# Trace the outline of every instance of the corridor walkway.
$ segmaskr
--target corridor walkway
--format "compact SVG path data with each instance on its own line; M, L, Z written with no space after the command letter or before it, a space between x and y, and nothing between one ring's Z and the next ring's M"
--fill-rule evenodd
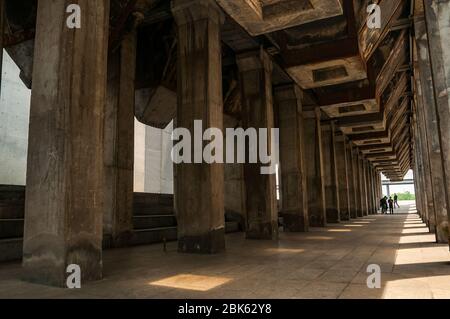
M415 213L415 204L402 207L394 216L380 215L367 217L319 229L312 229L310 233L282 234L279 242L245 240L243 234L235 234L227 236L227 253L214 256L183 255L176 252L176 243L169 243L165 253L162 245L156 245L106 251L104 255L104 280L86 285L79 290L72 291L29 284L20 280L21 272L19 263L0 265L0 298L7 298L224 298L450 298L450 255L447 245L434 244L434 235L428 233L427 229ZM366 283L367 276L366 269L368 264L379 264L382 270L382 289L368 289Z

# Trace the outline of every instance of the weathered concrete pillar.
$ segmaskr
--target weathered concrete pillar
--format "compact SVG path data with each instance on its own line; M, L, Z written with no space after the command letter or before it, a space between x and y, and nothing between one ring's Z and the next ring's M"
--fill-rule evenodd
M361 176L360 163L360 157L358 149L355 147L353 147L353 161L354 183L355 187L356 203L356 207L357 217L363 217L362 200Z
M370 169L370 180L371 184L372 200L372 206L373 210L372 212L373 214L377 214L378 210L378 204L379 200L377 192L376 182L375 171L374 167L371 164Z
M374 210L375 208L374 214L377 214L380 208L379 205L380 199L381 199L378 187L378 181L376 169L373 167L372 166L371 172L372 186L374 197Z
M272 63L268 54L264 50L254 52L250 52L237 56L237 62L240 74L243 114L243 125L245 129L252 128L267 128L269 145L271 138L271 130L274 126L273 102L272 93ZM277 239L278 235L278 216L276 198L276 177L274 174L270 175L265 175L261 174L262 163L259 162L255 164L249 163L244 164L244 175L246 186L247 238L252 239Z
M346 221L350 220L350 213L351 209L350 204L349 181L349 175L351 178L351 171L347 165L347 153L346 140L345 136L341 133L342 134L336 134L335 139L335 146L337 177L339 200L340 221Z
M34 62L33 83L30 112L25 224L23 259L24 277L30 281L65 287L67 265L74 264L80 265L82 280L96 280L102 278L102 230L104 210L104 195L103 126L105 105L109 15L109 1L81 0L77 2L81 8L81 29L69 29L66 24L66 1L38 1Z
M333 122L321 123L322 135L322 151L323 155L324 167L325 193L325 199L327 223L340 223L339 200L339 193L337 177L337 166L335 144L335 128Z
M282 208L281 216L283 216L284 224L287 231L296 232L303 232L308 230L308 200L306 170L305 166L304 137L303 129L304 129L301 99L302 95L300 88L297 85L294 84L275 88L274 91L275 100L278 107L278 118L280 129L280 152Z
M371 215L374 213L373 198L373 193L371 179L371 166L370 162L367 162L366 173L366 183L367 187L368 203L368 214Z
M425 119L425 112L423 100L423 92L419 77L414 80L416 80L416 86L417 90L416 95L416 106L418 138L418 143L421 165L423 182L422 186L425 197L424 205L427 205L426 211L427 209L428 224L431 232L436 234L436 216L433 197L433 187L430 166L429 150L428 141L429 137L427 135Z
M344 137L345 142L346 154L346 158L347 176L348 184L349 206L349 218L353 219L357 218L356 201L356 190L354 181L354 177L355 173L353 167L353 156L351 143Z
M371 206L371 194L370 190L369 173L369 165L370 165L368 161L365 161L364 164L365 183L366 190L367 204L367 211L368 215L369 215L373 214L371 212L372 207Z
M416 168L415 177L416 193L419 212L427 226L429 226L428 210L427 205L427 195L424 187L425 183L424 174L425 176L423 165L423 157L421 144L420 133L417 120L418 111L417 110L417 103L414 103L414 111L413 124L414 140L415 170Z
M383 192L382 177L380 172L377 172L377 179L378 187L379 197L379 201L383 196ZM380 203L378 200L379 207L381 208Z
M364 173L364 181L366 200L366 214L368 215L372 214L370 212L371 207L370 206L370 195L368 177L368 171L369 161L365 159L363 163Z
M304 105L303 111L305 130L304 128L305 139L305 149L307 180L308 198L309 220L310 226L317 227L323 227L327 224L325 205L325 191L324 168L322 149L322 132L320 124L321 114L320 108L312 106L306 109Z
M104 130L105 168L105 188L106 192L105 203L104 232L105 246L121 247L127 245L132 237L133 225L133 197L134 193L133 186L134 172L134 110L135 102L134 91L136 55L136 30L124 36L120 49L110 55L108 63L108 80Z
M367 202L365 180L365 160L361 154L358 154L358 158L359 176L360 189L361 203L361 215L363 216L367 216Z
M245 192L244 169L244 164L236 162L230 163L224 163L224 196L225 216L230 218L234 221L238 221L241 230L244 231L246 223L245 220ZM239 125L239 120L224 113L224 130L229 129L233 129ZM234 134L225 135L224 145L226 145L228 138L234 139L235 138ZM240 147L239 146L235 144L234 149L235 155ZM225 147L224 152L225 159L227 151Z
M172 10L178 30L178 93L177 128L187 129L194 137L194 121L201 120L203 130L214 128L223 129L223 108L220 28L223 21L223 14L214 1L208 0L174 0L172 4ZM182 163L176 166L176 190L178 230L178 252L213 254L225 249L224 204L224 164L215 162L210 164L201 160L196 163ZM191 150L195 153L193 158L197 159L198 155L202 155L204 145L196 143L192 138L191 143Z
M428 141L428 152L432 186L433 192L433 203L436 221L436 238L438 243L445 243L449 242L448 218L447 203L445 199L445 191L444 174L442 162L442 150L438 132L439 132L436 110L436 103L432 78L429 50L425 22L423 18L418 18L414 22L416 43L417 46L419 75L421 86L422 101L425 124L425 128Z

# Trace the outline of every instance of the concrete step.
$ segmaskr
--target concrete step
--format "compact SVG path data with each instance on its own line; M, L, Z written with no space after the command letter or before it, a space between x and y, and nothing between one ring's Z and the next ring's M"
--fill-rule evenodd
M0 262L11 261L19 260L22 258L23 242L22 238L12 238L8 239L0 239Z
M8 201L2 201L4 202L0 202L0 219L23 219L24 217L24 202L12 201L6 202Z
M17 219L24 218L25 189L25 187L21 186L0 185L0 219Z
M175 215L150 215L134 216L133 221L134 229L138 230L141 229L164 228L162 227L174 227L177 225L177 221Z
M133 210L133 215L136 216L160 215L174 215L174 208L171 206L153 205L155 206L146 206L134 205Z
M134 237L131 244L134 245L140 245L158 243L163 243L164 239L168 242L177 240L177 227L162 227L164 228L143 229L134 231Z
M173 195L169 194L161 194L141 193L134 193L134 204L148 206L159 205L164 206L168 206L173 207Z
M24 224L24 219L0 219L0 239L15 238L19 238L23 236Z

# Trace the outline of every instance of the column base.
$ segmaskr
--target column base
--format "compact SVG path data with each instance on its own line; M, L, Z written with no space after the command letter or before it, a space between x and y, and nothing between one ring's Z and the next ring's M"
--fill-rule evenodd
M102 270L102 251L101 247L97 247L86 241L80 242L69 247L64 247L64 245L52 236L40 236L34 239L32 244L28 242L23 254L23 272L22 279L29 282L39 284L63 288L67 288L66 279L71 274L66 272L67 265L74 264L80 266L82 283L88 281L94 281L101 280L103 275Z
M133 231L126 231L112 237L111 242L111 247L114 248L121 248L129 246L133 239L134 235Z
M444 222L444 223L439 224L436 229L436 235L438 244L439 243L443 243L447 244L449 240L449 236L448 223Z
M326 210L327 218L327 223L340 223L340 219L339 212L337 209L333 208L329 208Z
M437 243L437 233L436 226L433 224L429 224L429 227L430 233L435 234L436 240Z
M278 238L278 223L276 222L259 222L255 223L249 223L248 228L246 232L246 239L269 240L277 240Z
M283 217L284 229L287 232L307 232L308 230L308 226L305 222L305 218L303 214L299 211L291 211L289 212L281 212L279 216Z
M317 214L313 213L309 215L309 225L312 227L326 227L326 222L327 222L324 217L324 216Z
M349 221L350 219L350 215L348 211L341 211L340 214L340 220L343 221Z
M196 236L183 236L178 239L178 252L183 253L206 254L216 254L221 252L225 250L225 228L213 230L205 234Z

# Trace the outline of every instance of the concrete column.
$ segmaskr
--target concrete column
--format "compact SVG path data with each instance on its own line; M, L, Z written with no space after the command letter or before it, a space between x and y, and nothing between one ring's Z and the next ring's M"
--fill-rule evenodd
M325 199L327 223L340 223L339 193L337 177L337 167L335 143L335 128L333 122L321 123L322 135L322 149L323 155L324 167L325 193Z
M24 277L30 281L63 287L66 283L66 267L71 264L79 264L83 281L100 279L102 275L102 232L105 191L104 187L103 128L106 87L109 11L109 1L78 0L82 13L80 29L69 29L66 25L66 1L38 1L34 60L33 87L31 99L25 213L25 226L23 260Z
M351 210L350 205L349 182L349 174L351 177L351 172L347 166L347 152L345 136L342 134L335 136L335 146L337 177L339 200L340 221L346 221L350 220L350 212Z
M383 196L383 192L382 181L381 173L379 172L377 172L377 182L378 186L379 198L380 200ZM381 207L379 202L378 201L379 207Z
M104 130L105 158L105 188L106 192L104 226L104 246L122 247L128 244L132 236L133 226L133 199L134 191L133 187L134 173L134 109L135 102L134 93L136 54L136 32L132 31L124 37L120 49L110 55L108 63L108 80Z
M422 104L423 106L424 125L428 142L428 150L429 164L433 194L433 204L435 213L436 225L436 238L438 243L449 243L448 217L447 204L445 198L445 191L444 174L441 155L442 153L441 143L439 139L436 109L436 103L434 95L434 89L432 80L431 67L428 49L428 41L426 31L425 19L416 19L414 24L418 58L419 77L421 85Z
M415 149L413 150L414 162L413 170L414 176L414 185L416 197L416 209L418 214L421 218L424 223L425 221L421 207L421 194L419 190L419 179L420 179L418 171L417 158L416 150Z
M353 158L352 147L349 141L344 137L345 140L346 156L347 178L348 182L349 208L349 215L351 219L353 219L357 218L356 201L356 190L354 180L354 175L355 173L353 169Z
M379 195L377 191L376 176L375 168L372 165L371 167L370 174L372 190L373 198L373 210L374 208L373 214L377 214L379 209L379 199L380 201Z
M178 30L178 92L177 127L187 129L194 137L194 121L201 120L203 129L216 128L223 130L223 112L221 50L220 28L223 21L223 14L214 1L208 0L174 0L172 4L172 10ZM191 146L195 163L183 163L176 166L176 190L178 230L178 251L185 253L197 253L210 254L217 253L225 249L224 205L224 170L223 163L215 163L209 164L201 160L195 160L201 154L206 143L196 143L192 137Z
M366 195L365 178L365 168L364 170L365 164L365 160L361 154L358 154L358 158L359 178L360 187L361 207L361 216L367 216L367 199Z
M370 162L367 162L366 177L366 181L368 192L367 190L368 196L368 205L369 209L368 214L371 215L374 213L374 206L373 197L374 199L372 185L371 170L371 166Z
M272 63L268 54L264 50L254 52L250 52L237 56L237 62L240 74L243 113L242 114L244 128L267 128L270 136L270 131L274 126L274 120L272 94ZM276 239L278 236L278 216L276 198L276 175L265 175L261 174L262 163L259 162L255 164L248 163L244 165L244 175L246 187L247 233L247 238L252 239ZM269 135L268 139L269 143L271 139Z
M372 165L371 170L371 175L372 189L374 197L373 199L374 201L374 214L377 214L379 210L379 203L380 199L378 189L376 173L376 170Z
M367 182L368 193L369 203L368 202L369 210L369 215L372 215L374 210L373 205L373 193L371 179L371 165L369 161L368 163L366 172Z
M362 191L360 179L361 172L360 167L360 157L358 149L355 147L353 147L353 160L354 182L355 187L356 203L356 207L357 217L363 217L362 200Z
M363 162L364 180L365 193L366 207L366 215L370 215L370 194L368 184L368 167L369 163L365 158Z
M450 154L450 58L450 18L450 0L443 0L439 1L425 0L424 5L429 47L430 59L432 70L432 76L434 88L436 111L439 135L441 146L441 158L443 167L444 177L446 207L450 207L450 157L447 155ZM441 212L437 213L442 216Z
M427 202L427 195L424 188L425 183L424 176L423 159L421 143L420 134L417 121L417 105L418 104L414 103L415 114L413 122L414 132L414 150L416 171L415 178L415 184L417 188L418 206L418 210L419 210L424 222L429 226L428 209L426 204Z
M424 205L427 205L426 211L427 209L428 224L431 232L436 234L436 216L433 197L433 187L430 168L429 150L425 119L425 111L422 96L422 92L423 92L419 78L416 78L416 86L417 90L416 95L417 106L416 111L417 116L418 144L418 148L420 156L421 165L423 182L421 186L423 190L425 197Z
M296 84L285 86L274 88L274 94L278 109L278 117L280 129L280 153L282 208L281 216L283 217L285 227L287 231L296 232L303 232L308 230L308 200L306 170L305 166L304 137L303 129L304 129L301 100L302 94L300 89Z
M308 198L309 220L310 226L317 227L325 227L327 223L325 205L325 191L324 168L322 149L322 131L320 125L321 112L319 107L309 107L305 112L305 106L303 114L304 118L305 149L307 180Z

